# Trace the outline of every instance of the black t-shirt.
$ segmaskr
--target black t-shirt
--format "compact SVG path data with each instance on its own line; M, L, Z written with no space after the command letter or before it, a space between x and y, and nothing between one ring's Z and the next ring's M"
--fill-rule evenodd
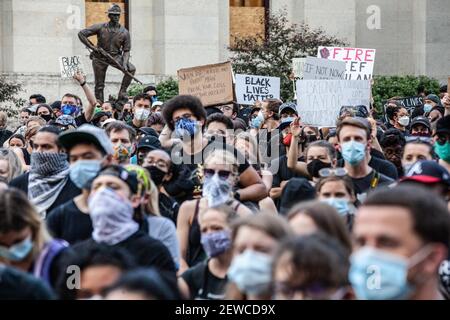
M84 114L84 112L79 115L80 116L75 117L75 122L77 126L78 127L82 125L83 124L89 123L88 122Z
M56 208L49 213L46 220L47 226L53 237L66 240L71 245L81 241L88 240L91 236L93 231L92 222L89 214L84 213L78 209L73 200L70 201Z
M208 260L198 264L184 272L181 276L188 286L190 291L191 299L223 300L225 296L225 290L227 283L227 277L223 278L219 278L212 274L209 269L208 264Z
M50 300L55 298L53 293L47 284L43 281L31 275L16 269L0 265L0 300Z
M0 146L4 146L3 145L13 134L13 132L9 130L5 129L0 129Z
M369 166L378 172L394 180L398 180L398 173L397 169L394 164L387 160L386 160L372 156L370 161L368 164Z
M202 194L201 172L200 169L209 154L216 149L226 149L233 153L237 158L239 162L238 171L238 175L241 175L250 166L248 162L238 150L232 146L219 142L211 141L204 147L202 151L192 155L183 154L183 150L174 153L172 158L174 163L177 164L178 177L169 183L165 184L164 187L167 192L174 197L177 202L181 204L182 202L196 198L200 198Z
M303 176L291 170L287 167L287 157L286 155L282 155L281 157L272 161L269 169L272 173L273 174L273 178L272 187L280 187L281 182L284 181L290 180L291 178L298 177L303 177ZM302 157L297 160L300 161L304 161L304 157Z
M365 177L356 179L354 178L350 178L353 182L354 186L358 199L362 203L365 198L366 194L371 190L380 187L387 186L395 181L394 180L374 170Z
M173 221L176 225L179 208L179 204L171 197L169 197L163 193L159 193L159 207L161 215L168 218Z

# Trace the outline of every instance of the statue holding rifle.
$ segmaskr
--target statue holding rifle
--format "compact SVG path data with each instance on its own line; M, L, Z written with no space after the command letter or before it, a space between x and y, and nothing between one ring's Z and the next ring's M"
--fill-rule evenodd
M86 45L91 52L90 57L92 62L95 80L95 96L98 101L104 102L104 93L106 70L111 66L123 72L124 74L119 93L117 102L123 105L128 100L127 89L133 79L140 83L142 83L134 77L136 70L135 66L129 62L131 46L130 33L119 23L121 12L121 7L114 3L107 12L110 21L105 23L95 24L79 32L78 36L81 42ZM95 46L88 38L94 35L97 35L97 46Z

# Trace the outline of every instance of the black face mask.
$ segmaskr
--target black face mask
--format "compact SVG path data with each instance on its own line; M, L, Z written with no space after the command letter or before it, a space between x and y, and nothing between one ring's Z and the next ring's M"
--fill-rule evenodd
M148 166L144 168L146 169L150 172L151 178L156 185L158 186L162 184L164 176L167 174L155 166Z
M331 168L331 163L327 163L317 159L314 160L307 164L307 170L311 177L317 178L321 177L319 175L319 171L324 168Z
M305 144L307 145L313 142L317 141L317 136L314 134L309 134L305 135Z
M46 115L40 115L41 119L42 117L46 122L50 122L48 121L52 120L52 115L50 114Z

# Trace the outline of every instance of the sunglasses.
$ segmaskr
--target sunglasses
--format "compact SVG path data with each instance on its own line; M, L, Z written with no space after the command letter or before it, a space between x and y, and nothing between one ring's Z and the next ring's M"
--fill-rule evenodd
M430 144L432 143L432 138L423 136L408 136L404 138L407 143L414 142L420 142Z
M216 170L218 171L211 169L204 169L203 172L205 177L211 178L213 176L217 173L220 179L225 180L226 180L231 176L232 172L227 170Z
M347 170L343 168L338 168L334 169L330 168L324 168L318 171L319 175L319 176L323 178L333 176L343 177L347 175Z

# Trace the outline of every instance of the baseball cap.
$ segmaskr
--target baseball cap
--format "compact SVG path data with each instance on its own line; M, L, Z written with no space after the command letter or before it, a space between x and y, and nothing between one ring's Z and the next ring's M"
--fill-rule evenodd
M149 127L142 127L137 130L142 134L146 136L154 136L158 138L158 134L153 128Z
M65 148L69 150L77 144L89 142L92 143L105 152L105 153L110 155L114 153L112 144L105 131L92 125L88 124L84 124L77 129L65 132L60 135L58 139L60 144Z
M94 180L98 177L104 175L117 177L128 185L133 194L136 194L138 190L138 186L139 182L138 181L137 175L136 173L132 171L128 171L123 167L119 165L110 165L103 167L99 172Z
M285 102L287 103L283 103L279 108L279 115L281 115L284 111L291 110L297 115L298 115L297 109L297 105L295 103L291 102Z
M401 182L409 181L413 181L418 182L424 184L430 184L441 183L450 186L450 175L448 171L443 167L436 162L427 160L428 161L421 161L417 162L412 166L401 180Z
M151 107L154 108L152 107L161 106L163 105L163 102L161 101L157 101L153 102Z
M412 128L416 125L420 124L428 128L429 132L431 132L432 131L430 122L428 118L423 116L418 116L413 119L411 123L411 128Z
M152 135L147 135L143 137L142 137L139 142L137 147L137 151L138 150L142 148L147 148L151 150L162 149L161 143L160 142L158 138Z

